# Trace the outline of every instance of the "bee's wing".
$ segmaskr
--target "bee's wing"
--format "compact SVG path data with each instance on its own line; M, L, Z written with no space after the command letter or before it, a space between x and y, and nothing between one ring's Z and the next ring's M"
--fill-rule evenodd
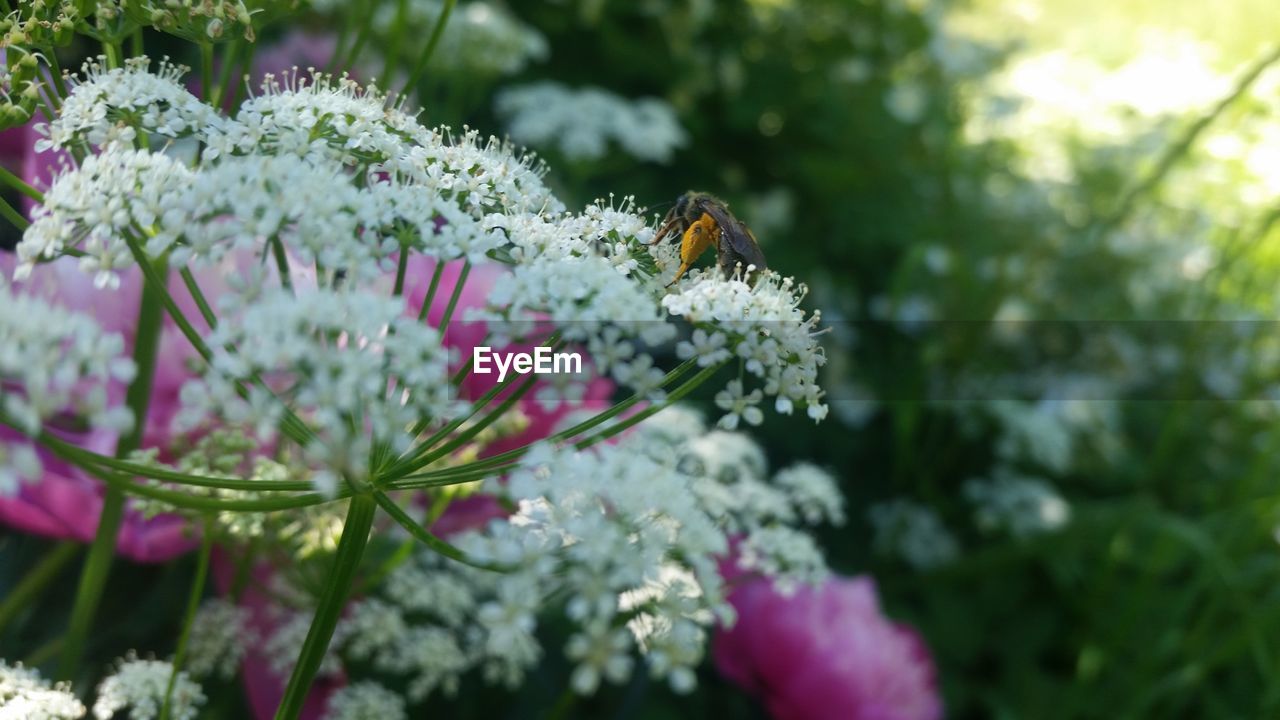
M757 240L749 228L730 213L722 206L709 202L702 209L715 220L721 231L720 244L730 252L730 257L723 258L728 262L720 263L726 272L731 272L734 265L740 261L743 266L754 265L758 271L766 267L765 258Z

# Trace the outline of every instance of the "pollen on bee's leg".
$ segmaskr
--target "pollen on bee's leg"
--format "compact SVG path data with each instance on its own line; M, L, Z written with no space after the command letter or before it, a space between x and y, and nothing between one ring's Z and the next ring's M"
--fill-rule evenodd
M690 266L688 263L683 263L678 270L676 275L671 282L664 287L670 287L678 282L688 270Z

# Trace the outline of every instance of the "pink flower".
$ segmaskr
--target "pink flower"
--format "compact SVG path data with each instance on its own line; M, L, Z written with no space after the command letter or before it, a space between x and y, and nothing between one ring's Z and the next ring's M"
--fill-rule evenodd
M105 487L97 480L38 448L46 472L38 482L23 485L13 497L0 497L0 522L23 531L53 537L89 542L96 532ZM123 335L128 346L133 344L143 281L139 269L122 273L121 287L115 291L94 289L91 277L77 269L75 259L66 258L37 267L28 280L15 285L19 292L38 296L65 309L93 316L104 329ZM144 419L143 447L159 448L163 457L174 438L170 424L177 411L180 388L189 376L188 363L197 353L167 316L161 337L148 415ZM189 550L195 542L184 519L170 514L149 519L128 509L117 538L117 549L122 555L140 562L162 562ZM114 433L98 431L80 434L64 434L65 439L104 455L114 454L118 437ZM185 286L175 274L170 281L170 291L179 305L200 331L207 331ZM218 275L200 273L201 288L213 298L222 291L223 282ZM0 273L11 276L16 259L8 254L0 255ZM126 387L119 382L108 389L113 401L123 402ZM21 435L4 430L4 439L21 441Z
M866 576L832 579L818 587L803 587L790 596L781 595L767 580L753 579L733 591L729 598L739 613L734 627L718 632L712 651L717 665L725 676L762 699L776 720L938 720L944 714L931 655L919 635L908 626L890 621L881 612L874 580Z

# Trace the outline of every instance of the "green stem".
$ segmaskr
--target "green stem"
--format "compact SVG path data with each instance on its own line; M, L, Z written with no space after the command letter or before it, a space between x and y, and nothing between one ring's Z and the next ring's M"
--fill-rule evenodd
M423 321L427 317L429 310L432 305L440 283L445 263L442 261L437 260L429 286L418 315L418 320Z
M338 70L351 70L358 59L368 39L371 30L373 13L369 11L367 0L361 3L363 12L358 15L361 23L354 43L341 68L331 69L331 72ZM357 3L361 0L353 0ZM338 60L336 54L334 60Z
M395 468L404 468L406 460L412 462L423 455L485 407L500 393L521 377L514 374L493 387L471 405L470 412L456 418L445 425L415 447L401 461L396 464ZM463 379L468 375L474 362L472 357L464 367L460 369L450 381L454 387L458 387ZM432 420L428 418L417 423L413 428L411 434L416 437L424 432ZM559 342L559 333L555 333L547 340L557 349L563 346Z
M180 270L180 274L199 311L210 329L216 328L217 324L217 318L203 293L200 289L197 281L188 267L184 267Z
M51 77L58 96L59 104L66 99L69 94L68 89L62 76L62 71L60 67L53 47L50 46L45 49L45 58L49 65Z
M455 283L449 302L442 317L437 329L442 337L444 336L450 323L453 314L459 301L461 294L466 283L471 269L471 264L469 260L466 260Z
M684 384L669 393L663 402L651 406L609 427L590 437L579 441L574 445L579 449L584 449L614 436L636 425L680 400L702 384L730 361L725 361L703 369Z
M339 27L329 65L324 69L328 74L332 75L340 58L345 54L351 26L355 20L359 2L352 0L346 4L345 11L339 20Z
M295 720L299 715L312 683L324 657L342 611L364 552L377 508L377 502L368 495L356 495L350 501L347 516L334 560L325 584L325 592L321 598L301 651L275 716L276 720Z
M78 543L67 541L58 544L39 561L37 565L28 571L0 605L0 632L9 623L18 612L32 605L38 596L79 551L80 547Z
M206 42L199 43L201 63L201 83L202 95L207 99L211 98L214 92L213 69L214 56L212 43ZM216 103L210 103L215 107L217 107Z
M160 720L169 720L172 698L178 675L182 668L186 658L192 626L204 593L209 567L212 545L212 522L206 518L202 535L195 576L190 591L182 628L175 651L171 673L167 684L163 702L159 716Z
M481 569L503 572L510 570L506 566L476 561L460 549L430 533L427 529L415 521L384 493L375 489L372 494L379 506L416 539L435 552L460 563Z
M21 232L25 232L30 223L15 209L6 201L0 197L0 214L11 224Z
M469 464L460 468L450 468L459 471L446 474L444 472L407 475L387 484L387 489L398 490L415 490L437 488L470 483L486 479L518 466L517 461L509 461L501 464L477 466ZM526 446L517 450L518 454L522 455L530 448Z
M483 479L511 468L535 443L530 444L472 463L435 472L400 476L387 484L388 488L400 490L425 488L459 484ZM671 392L663 403L652 406L589 437L579 440L574 447L584 449L616 435L640 423L686 396L722 367L723 363L704 369L685 383ZM633 403L625 402L614 406L607 411L573 427L549 437L546 441L564 440L600 424L619 413ZM415 469L428 466L429 462L416 464Z
M282 241L277 236L272 238L269 244L276 263L282 287L292 293L293 290L291 272L286 252Z
M0 166L0 181L38 203L42 203L44 199L43 193L36 189L2 166Z
M187 340L206 362L212 361L212 351L202 337L178 306L165 285L160 285L158 300ZM314 436L304 422L277 396L277 400L284 406L285 415L280 428L282 432L301 446L306 446ZM126 234L125 240L149 285L154 281L162 282L151 262L135 239ZM209 308L194 278L183 277L198 305L202 306L202 313ZM242 397L247 396L247 389L237 380L233 378L236 384L237 391ZM262 387L275 394L260 378L254 378Z
M132 482L128 478L112 472L100 471L96 475L107 483L109 488L155 500L186 510L216 512L270 512L308 507L319 505L349 496L350 490L342 489L334 498L318 493L311 493L263 499L239 498L228 499L195 495Z
M223 65L216 85L209 104L215 108L220 108L232 75L235 64L235 56L240 44L240 38L235 38L228 42L223 57Z
M235 108L237 104L239 92L242 85L247 85L252 66L252 62L256 47L256 43L251 42L247 42L243 58L241 64L241 71L236 82L230 85L226 103L228 107Z
M437 449L421 448L419 454L397 464L386 474L390 477L395 477L399 474L410 472L429 465L464 445L503 415L521 399L533 386L537 381L537 377L531 375L508 397L486 416ZM456 429L461 423L455 419L446 429L452 426Z
M120 488L107 486L95 536L82 571L58 668L58 678L69 681L79 666L113 558L117 534L124 512L124 494ZM134 415L134 425L131 431L120 438L117 444L117 457L124 457L140 447L148 413L153 379L162 328L162 307L158 296L164 287L149 280L143 286L139 310L133 357L138 372L126 390L126 403ZM164 283L164 276L161 272L159 282Z
M131 462L101 455L62 440L48 433L41 432L35 439L56 455L93 473L101 468L162 481L198 487L251 491L306 491L314 489L313 485L306 481L264 481L239 478L223 478L188 474ZM0 412L0 424L12 425L8 417Z
M59 635L51 639L30 652L24 659L24 664L30 667L37 667L43 665L55 656L61 649L65 642L65 635Z
M525 454L533 443L465 465L435 472L415 475L403 475L396 472L410 472L427 465L419 462L410 463L408 470L404 470L405 464L394 466L386 475L397 479L389 486L398 489L437 486L467 482L487 475L474 476L477 472L488 469L490 473L505 468ZM571 438L604 423L640 402L645 397L637 394L588 419L548 437L545 441L556 442ZM658 410L685 395L722 366L715 366L706 369L672 392L667 401ZM696 359L690 359L670 371L662 382L663 388L696 366ZM417 482L401 484L400 480L414 480ZM467 476L465 481L456 478L463 475ZM423 455L419 453L414 459L420 459ZM625 427L636 424L632 422ZM431 443L430 439L423 444Z
M423 73L441 38L445 27L457 0L445 0L440 16L436 23L429 41L417 60L409 78L401 90L401 96L405 95L416 87L421 78Z
M115 41L108 40L104 38L102 42L104 52L107 62L107 68L112 69L119 68L121 64L120 59L121 54L120 49Z
M397 268L393 292L393 296L398 297L402 296L410 252L409 248L402 244L400 253L397 264Z
M398 64L401 43L408 24L408 16L409 4L408 0L398 0L397 12L385 50L385 60L380 84L382 88L389 90L392 82L391 75L393 68Z

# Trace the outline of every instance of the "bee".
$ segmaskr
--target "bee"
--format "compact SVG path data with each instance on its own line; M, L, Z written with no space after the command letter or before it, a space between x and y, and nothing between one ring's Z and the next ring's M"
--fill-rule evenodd
M731 277L740 266L745 276L750 265L757 271L766 268L764 255L754 235L745 224L732 215L723 201L707 193L690 191L681 195L664 218L653 242L660 242L669 236L681 236L680 266L675 277L668 286L674 285L690 268L693 262L712 246L716 248L718 265L726 277Z

